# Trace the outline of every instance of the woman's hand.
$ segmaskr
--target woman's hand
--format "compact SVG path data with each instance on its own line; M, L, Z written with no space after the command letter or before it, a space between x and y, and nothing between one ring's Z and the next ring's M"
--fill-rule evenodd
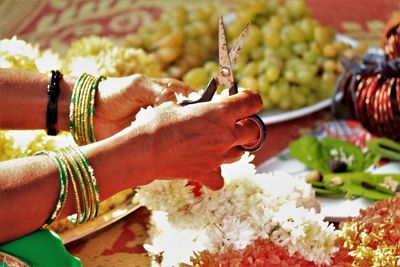
M220 169L221 164L238 160L244 152L236 146L250 143L258 138L258 128L254 123L241 121L240 120L256 113L262 108L262 102L260 97L257 93L250 91L245 91L220 100L190 105L182 107L172 103L166 103L156 108L150 113L134 122L130 127L117 136L124 138L123 145L119 149L120 158L131 162L136 161L134 165L139 166L148 166L141 173L149 175L141 184L146 184L157 178L163 179L186 178L197 181L213 189L220 189L223 185ZM139 145L138 142L132 143L132 136L137 136L138 132L142 136L146 136ZM142 155L143 162L147 161L148 164L137 162L137 154ZM129 165L128 161L122 165Z
M142 75L132 75L132 76L120 78L109 78L103 81L99 85L98 92L96 96L94 118L94 125L96 140L102 140L122 130L131 124L140 108L149 106L157 106L164 102L176 100L175 93L179 93L186 95L193 90L190 87L175 79L155 79L146 77Z

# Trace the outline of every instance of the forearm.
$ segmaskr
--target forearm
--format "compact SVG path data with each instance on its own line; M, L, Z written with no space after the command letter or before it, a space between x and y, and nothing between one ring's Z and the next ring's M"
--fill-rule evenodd
M47 86L49 78L48 75L25 71L18 71L6 69L0 69L0 129L46 129L47 95ZM59 130L69 130L69 107L74 79L64 75L60 83L60 93L58 99L58 121L57 125Z
M60 192L60 178L57 166L52 159L46 156L34 156L0 163L0 229L8 229L0 231L0 243L17 238L40 228L53 212ZM136 136L139 145L135 148L136 153L131 153L130 157L122 154L129 152L121 137L117 136L81 148L93 168L97 182L101 200L105 199L122 190L150 182L151 178L146 170L151 161L144 161L147 157L140 144L145 144L140 135ZM73 189L70 185L67 200L59 218L76 213L76 204Z

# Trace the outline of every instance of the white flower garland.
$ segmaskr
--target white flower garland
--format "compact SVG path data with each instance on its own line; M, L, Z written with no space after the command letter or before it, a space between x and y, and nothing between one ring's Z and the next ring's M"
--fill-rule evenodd
M317 264L329 264L331 255L338 250L334 245L338 233L333 226L323 221L323 216L316 213L314 208L318 207L314 192L309 184L299 178L295 178L283 172L267 173L257 173L254 165L249 162L254 158L247 153L237 162L220 166L225 182L224 188L216 192L202 187L202 196L196 197L192 191L193 187L187 185L187 180L169 181L156 181L139 189L134 199L152 211L152 225L149 232L150 237L145 247L152 255L162 255L163 261L161 266L177 266L179 262L190 263L189 258L196 252L204 250L223 253L224 249L230 246L238 250L242 249L257 239L269 239L277 245L285 247L290 256L297 252L307 260L312 261Z

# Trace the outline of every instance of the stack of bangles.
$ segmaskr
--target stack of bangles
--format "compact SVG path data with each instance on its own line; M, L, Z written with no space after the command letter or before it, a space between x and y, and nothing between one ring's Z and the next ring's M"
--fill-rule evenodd
M40 151L34 155L45 155L51 158L57 166L60 179L60 192L55 210L41 228L46 228L57 218L67 201L68 189L70 183L72 186L76 203L76 214L69 216L68 218L72 224L83 223L96 217L99 212L99 194L94 172L87 159L77 146L69 146L67 147L58 149L55 151ZM107 77L101 76L98 78L86 73L78 78L73 88L71 99L69 119L70 130L75 142L79 145L84 145L95 142L93 122L95 95L99 83Z
M69 181L72 185L76 204L77 213L68 217L72 224L83 223L96 217L99 211L99 194L96 181L93 170L89 164L88 161L79 148L72 146L58 149L54 152L50 151L41 151L35 155L47 155L54 161L58 168L60 179L60 192L55 210L42 227L45 228L53 222L60 213L66 202L67 198Z
M94 110L95 96L98 86L100 82L106 79L103 75L98 78L86 73L79 77L77 81L74 86L72 94L70 108L69 121L70 131L75 141L79 145L84 145L95 142L95 137L93 123Z

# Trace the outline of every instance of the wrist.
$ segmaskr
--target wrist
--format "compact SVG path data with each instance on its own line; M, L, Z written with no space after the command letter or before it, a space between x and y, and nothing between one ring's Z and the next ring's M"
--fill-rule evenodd
M103 195L107 197L112 195L125 189L147 184L154 180L156 172L152 163L153 161L152 156L153 152L152 137L140 129L129 127L108 138L92 144L82 147L83 150L93 168L97 178L99 186Z

